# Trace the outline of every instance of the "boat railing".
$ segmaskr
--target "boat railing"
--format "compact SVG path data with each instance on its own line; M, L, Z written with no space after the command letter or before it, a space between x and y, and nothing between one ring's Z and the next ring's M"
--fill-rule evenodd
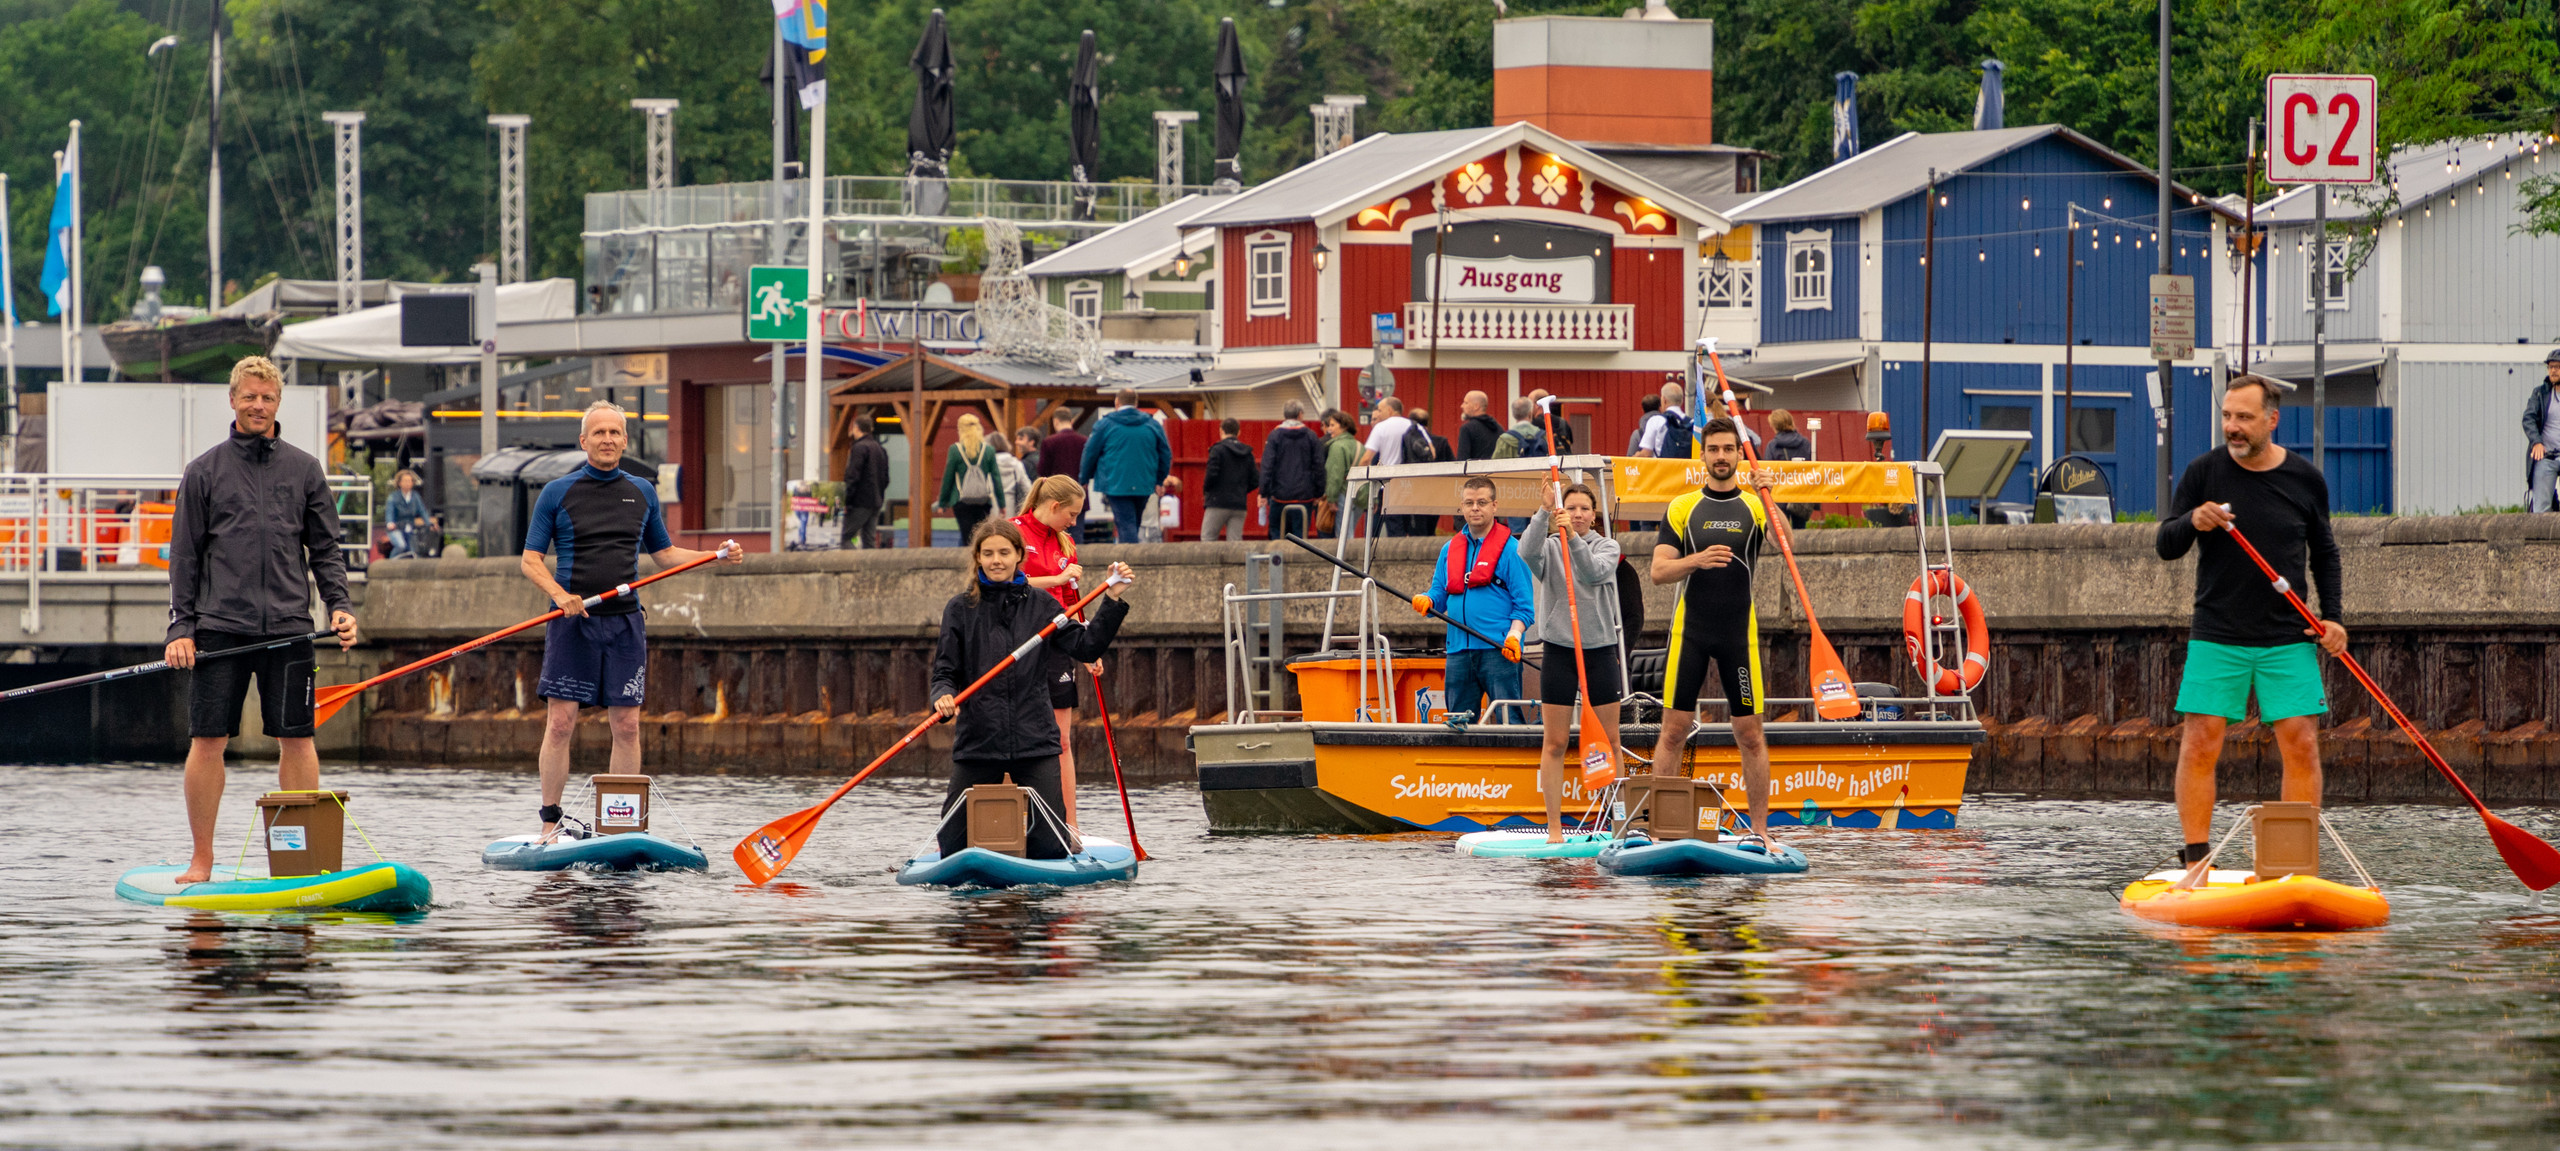
M1253 609L1266 606L1275 620L1290 602L1325 602L1329 612L1338 600L1358 600L1358 699L1355 704L1358 714L1370 714L1373 703L1384 704L1392 716L1394 672L1392 652L1377 623L1372 581L1363 578L1355 587L1307 591L1239 591L1232 582L1223 586L1222 615L1227 695L1233 723L1255 723L1265 716L1302 714L1295 710L1280 708L1279 675L1285 674L1287 655L1274 644L1269 652L1255 651ZM1256 671L1267 673L1263 686L1253 683Z

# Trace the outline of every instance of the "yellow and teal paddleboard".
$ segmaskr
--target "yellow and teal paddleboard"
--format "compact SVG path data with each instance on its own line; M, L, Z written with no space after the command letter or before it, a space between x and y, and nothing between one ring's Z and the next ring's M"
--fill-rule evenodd
M141 904L219 911L250 911L340 910L370 912L400 912L424 909L432 898L430 882L421 873L405 864L384 861L332 873L291 877L273 877L245 874L229 867L216 867L207 881L181 885L174 880L185 868L171 865L140 867L123 874L116 886L117 896Z

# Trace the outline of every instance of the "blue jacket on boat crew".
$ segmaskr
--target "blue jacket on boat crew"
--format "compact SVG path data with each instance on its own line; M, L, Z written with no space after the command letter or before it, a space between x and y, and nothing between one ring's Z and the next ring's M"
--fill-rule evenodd
M1430 599L1435 608L1497 641L1490 644L1456 627L1449 628L1444 648L1451 652L1495 648L1515 620L1524 625L1524 642L1534 641L1536 619L1533 579L1519 557L1515 540L1505 540L1490 583L1452 596L1446 585L1451 552L1463 549L1457 558L1462 570L1471 570L1478 560L1483 538L1461 529L1444 548L1431 571Z

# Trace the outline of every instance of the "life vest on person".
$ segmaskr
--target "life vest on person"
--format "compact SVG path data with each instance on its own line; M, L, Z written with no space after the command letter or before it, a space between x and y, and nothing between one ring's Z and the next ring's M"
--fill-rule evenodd
M1906 595L1903 616L1903 630L1907 653L1918 673L1936 694L1949 695L1970 692L1987 674L1990 648L1984 606L1961 579L1947 568L1933 567L1924 575L1915 579ZM1930 601L1939 594L1949 596L1962 623L1965 653L1960 671L1937 664L1927 656L1926 628L1947 622L1931 614Z
M1496 582L1495 573L1498 561L1511 536L1507 526L1497 521L1491 527L1478 549L1476 560L1471 566L1465 564L1462 544L1471 538L1464 530L1452 538L1444 550L1443 568L1445 589L1448 595L1458 595L1470 590L1487 586Z

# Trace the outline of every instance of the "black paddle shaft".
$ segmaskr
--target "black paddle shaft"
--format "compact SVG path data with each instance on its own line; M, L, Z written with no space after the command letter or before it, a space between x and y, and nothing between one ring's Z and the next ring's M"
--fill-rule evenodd
M1382 590L1410 603L1412 597L1372 575L1355 567L1340 559L1323 551L1296 534L1285 534L1283 538L1352 575L1368 580ZM1504 646L1504 642L1488 637L1483 633L1437 609L1429 609L1428 614L1497 649ZM1537 662L1529 659L1524 655L1520 662L1534 668L1541 667ZM1524 650L1528 639L1524 636L1523 644Z
M94 685L169 670L171 665L164 659L140 664L82 675L0 692L0 704L67 689ZM249 645L198 654L198 661L270 650L299 643L319 641L336 637L334 631L324 630L305 635L282 638Z

